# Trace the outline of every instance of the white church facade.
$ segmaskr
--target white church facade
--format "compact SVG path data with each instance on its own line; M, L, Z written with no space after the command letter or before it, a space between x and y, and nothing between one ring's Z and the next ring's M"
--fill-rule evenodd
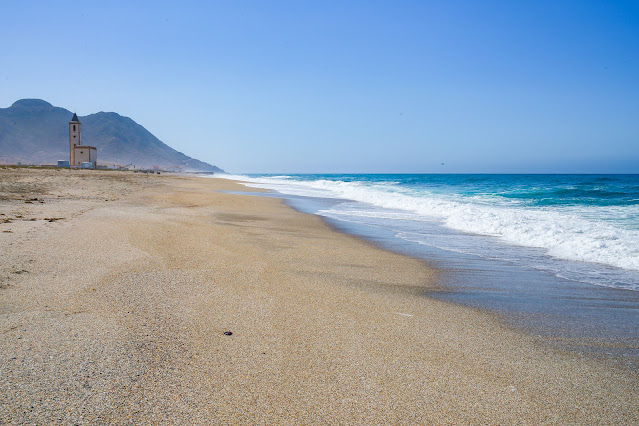
M97 164L97 148L92 146L82 145L81 140L81 127L82 125L79 120L76 113L74 113L73 117L69 123L69 139L70 157L69 164L71 167L96 168Z

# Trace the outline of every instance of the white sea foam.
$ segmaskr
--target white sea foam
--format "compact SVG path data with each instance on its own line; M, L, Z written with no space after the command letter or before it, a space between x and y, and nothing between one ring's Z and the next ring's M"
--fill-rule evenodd
M371 209L340 211L341 215L388 217L390 215L416 221L435 221L451 229L465 233L496 237L506 244L543 249L547 255L556 258L584 262L591 262L630 270L639 271L639 230L626 228L602 217L599 208L584 207L569 209L550 207L528 207L506 202L497 202L489 197L463 197L452 194L436 194L420 190L412 190L390 183L349 182L325 180L304 181L289 177L269 178L255 178L239 177L253 186L276 190L287 194L352 200L385 209L378 211ZM627 214L636 215L636 206L628 208ZM624 207L617 207L615 213L618 217Z

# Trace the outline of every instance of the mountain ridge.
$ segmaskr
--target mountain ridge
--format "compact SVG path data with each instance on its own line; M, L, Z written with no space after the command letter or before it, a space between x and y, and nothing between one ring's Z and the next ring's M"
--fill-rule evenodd
M94 146L98 149L98 164L107 164L134 165L141 168L158 167L164 169L178 171L223 172L221 168L190 157L165 144L145 128L129 117L123 116L115 112L99 112L79 117L82 126L82 144ZM20 99L7 108L0 108L0 163L13 164L20 162L31 164L52 164L61 159L69 159L68 124L74 113L61 107L57 107L42 99Z

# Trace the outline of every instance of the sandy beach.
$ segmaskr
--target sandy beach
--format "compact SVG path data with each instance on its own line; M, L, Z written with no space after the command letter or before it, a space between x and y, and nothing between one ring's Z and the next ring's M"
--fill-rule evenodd
M0 168L0 424L243 424L631 424L639 422L639 373L619 364L556 349L508 327L492 314L427 298L428 292L437 291L437 271L421 261L389 252L330 228L318 217L297 212L277 199L219 192L249 190L236 182L218 179L108 171Z

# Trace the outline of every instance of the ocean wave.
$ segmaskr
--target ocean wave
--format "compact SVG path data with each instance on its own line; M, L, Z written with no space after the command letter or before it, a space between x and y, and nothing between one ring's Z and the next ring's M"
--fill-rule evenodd
M257 178L241 178L252 185L296 195L353 200L382 208L411 213L424 220L436 220L448 228L465 233L495 237L511 245L544 249L548 256L561 259L602 264L632 270L639 270L639 231L618 226L612 221L600 220L597 207L583 207L564 210L550 206L540 207L491 202L490 197L462 197L457 194L437 194L424 190L418 190L377 182L329 180L325 179L306 181L293 179ZM375 214L366 210L367 215Z

